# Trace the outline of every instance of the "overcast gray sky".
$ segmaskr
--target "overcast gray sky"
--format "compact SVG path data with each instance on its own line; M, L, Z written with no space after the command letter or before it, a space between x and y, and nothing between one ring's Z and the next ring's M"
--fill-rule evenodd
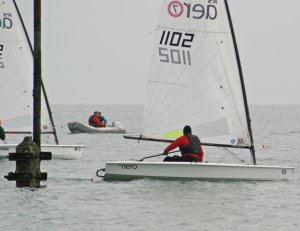
M42 35L43 77L47 90L48 96L52 104L144 104L146 84L148 76L153 49L155 30L159 17L162 0L42 0ZM228 0L230 7L237 39L244 75L249 104L300 104L300 4L300 0ZM32 0L17 0L20 9L28 29L32 31Z

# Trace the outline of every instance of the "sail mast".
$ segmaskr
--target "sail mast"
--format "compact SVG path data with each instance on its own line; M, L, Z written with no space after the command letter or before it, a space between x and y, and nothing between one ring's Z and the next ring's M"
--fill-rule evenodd
M47 109L51 124L52 124L53 132L56 144L58 145L59 143L57 134L56 129L53 118L52 113L46 92L43 81L41 78L41 84L42 90L45 100ZM22 17L16 2L17 1L13 0L13 2L15 6L17 12L23 28L28 44L32 53L33 56L34 54L33 48L31 43Z
M248 128L249 132L250 138L251 143L250 150L252 157L252 162L255 166L256 164L255 151L254 146L254 142L252 133L251 122L248 104L247 99L246 91L244 82L242 69L239 55L238 48L235 36L233 25L232 21L228 4L227 0L224 0L226 8L228 18L230 26L235 51L238 68L240 77L241 84L243 95L244 102L246 115Z

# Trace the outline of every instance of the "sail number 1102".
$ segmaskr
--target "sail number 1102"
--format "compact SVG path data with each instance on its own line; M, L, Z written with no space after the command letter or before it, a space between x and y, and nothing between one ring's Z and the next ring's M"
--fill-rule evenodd
M165 29L162 33L158 49L159 52L160 62L170 63L174 64L191 65L191 57L189 49L191 48L194 37L194 34L190 33L185 33L173 31L165 31Z

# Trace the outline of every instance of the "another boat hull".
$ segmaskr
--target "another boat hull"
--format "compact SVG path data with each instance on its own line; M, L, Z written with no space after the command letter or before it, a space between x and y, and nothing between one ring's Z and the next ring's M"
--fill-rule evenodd
M81 159L83 151L85 147L85 145L41 145L41 147L42 151L47 152L51 152L52 154L52 159L71 160ZM13 153L17 151L16 150L17 144L1 144L0 147L0 158L7 158L9 154L9 153Z
M76 121L74 122L70 122L68 123L68 127L72 134L73 133L125 133L126 131L126 130L121 128L108 126L106 127L95 127L85 124L81 122Z
M225 164L209 163L164 162L157 162L119 161L114 162L106 162L104 180L110 181L113 180L131 180L145 178L169 180L202 180L206 181L229 180L261 180L265 181L276 180L287 180L295 169L292 167L268 166L246 165Z

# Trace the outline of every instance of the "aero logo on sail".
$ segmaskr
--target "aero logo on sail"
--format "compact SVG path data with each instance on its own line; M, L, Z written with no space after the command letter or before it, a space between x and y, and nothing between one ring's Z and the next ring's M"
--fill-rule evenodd
M168 5L168 12L170 16L175 17L180 17L182 16L187 18L202 19L208 19L212 20L216 19L217 15L217 9L215 5L212 4L217 4L217 0L208 0L208 5L206 6L202 4L198 3L197 4L187 3L182 3L179 1L174 0L176 1L171 1Z
M3 16L5 17L1 18L0 19L0 29L8 29L12 28L13 22L12 24L12 19L10 17L12 16L11 13L4 13Z
M5 29L11 29L13 25L12 18L11 20L12 14L10 13L3 13L3 18L0 18L0 30ZM2 44L0 44L0 68L4 68L4 66L5 68L3 59L4 45Z

